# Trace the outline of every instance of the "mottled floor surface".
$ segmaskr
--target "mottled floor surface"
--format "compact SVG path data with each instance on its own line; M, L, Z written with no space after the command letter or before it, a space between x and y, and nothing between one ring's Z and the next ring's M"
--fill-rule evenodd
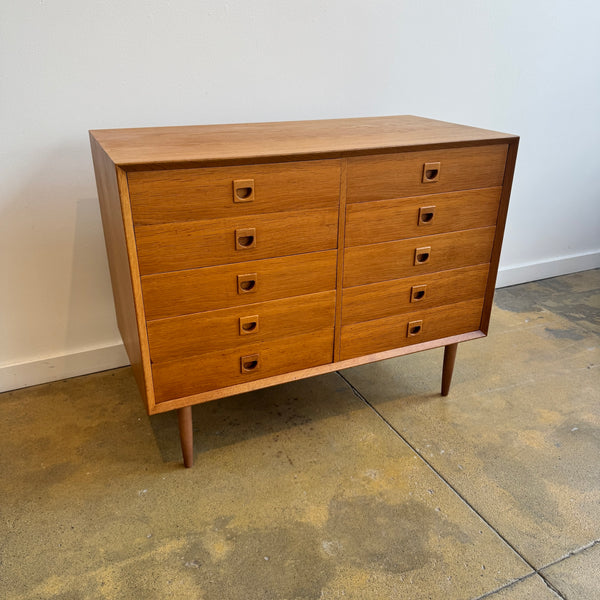
M544 599L595 600L600 595L600 271L596 270L499 290L489 338L460 345L450 397L439 397L442 350L435 350L268 389L194 407L196 467L186 470L181 467L175 414L147 418L128 367L0 395L0 597L8 599L339 599Z

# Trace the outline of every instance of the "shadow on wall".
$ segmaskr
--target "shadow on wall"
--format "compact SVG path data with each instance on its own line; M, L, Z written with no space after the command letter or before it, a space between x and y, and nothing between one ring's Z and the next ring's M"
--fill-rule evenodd
M0 263L3 276L3 290L0 298L0 365L11 366L37 362L40 369L48 371L44 380L56 379L74 374L72 361L81 362L80 354L95 348L121 344L117 329L90 152L87 143L87 134L83 132L81 142L54 148L41 159L39 154L19 169L15 168L5 183L6 192L0 204Z

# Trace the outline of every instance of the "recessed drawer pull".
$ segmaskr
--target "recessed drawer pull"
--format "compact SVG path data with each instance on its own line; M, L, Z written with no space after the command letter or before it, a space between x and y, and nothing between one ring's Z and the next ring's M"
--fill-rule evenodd
M251 274L237 275L237 280L238 294L242 294L247 293L256 292L257 284L257 276L256 272Z
M424 207L419 208L418 225L426 225L432 223L435 215L435 206L430 206Z
M422 300L425 298L427 285L419 285L411 287L411 297L410 302L417 302Z
M422 180L423 183L429 183L438 181L441 168L441 162L432 162L430 163L426 163L424 164Z
M248 249L256 247L256 228L245 228L241 229L235 229L235 242L236 250L241 250Z
M413 337L420 334L422 332L423 320L415 320L417 321L412 321L408 323L407 330L407 337Z
M251 315L253 316L239 317L239 331L240 335L244 335L257 333L259 329L259 315Z
M233 202L238 203L246 202L250 202L254 200L254 179L246 179L242 180L233 180Z
M414 265L419 265L427 263L429 261L431 253L431 247L422 247L420 248L416 248L415 251Z
M259 354L250 355L241 357L240 362L241 373L250 373L259 370L260 365L259 358Z

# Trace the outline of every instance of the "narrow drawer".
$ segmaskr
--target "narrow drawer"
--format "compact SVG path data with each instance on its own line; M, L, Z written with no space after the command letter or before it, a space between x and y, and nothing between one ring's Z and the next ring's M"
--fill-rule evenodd
M161 402L289 372L300 370L332 362L333 348L333 327L310 333L253 344L242 345L234 349L209 353L181 360L153 364L152 369L156 401Z
M483 228L398 241L361 246L356 246L345 249L344 262L344 287L356 286L430 273L489 262L495 233L495 227Z
M348 205L346 215L346 246L362 245L455 231L491 226L495 226L502 187L497 187L405 198L352 204Z
M141 282L146 319L151 320L231 307L336 289L336 250L326 251L243 263L143 276Z
M141 275L224 264L331 249L337 247L338 209L310 210L212 220L144 226L136 228L136 241Z
M479 330L484 299L477 299L446 306L343 326L341 334L341 360L357 357L460 334Z
M128 184L134 224L140 225L219 218L302 209L332 208L338 206L340 186L340 160L321 160L259 165L132 172L128 173Z
M354 158L348 159L347 176L347 203L358 202L481 188L501 186L503 182L504 171L508 145L495 145L423 151Z
M470 267L456 269L425 275L347 288L343 290L342 313L342 324L344 325L416 311L483 297L485 293L489 268L489 263Z
M156 362L167 361L225 349L234 348L240 345L267 341L278 338L298 335L332 326L334 322L336 292L332 290L318 293L253 304L232 308L147 322L151 361Z

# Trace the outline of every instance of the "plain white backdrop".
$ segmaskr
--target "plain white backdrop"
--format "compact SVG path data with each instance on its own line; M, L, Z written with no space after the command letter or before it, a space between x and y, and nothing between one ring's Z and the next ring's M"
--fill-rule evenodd
M302 1L110 0L83 2L75 0L0 0L0 389L14 388L127 363L116 324L87 134L88 129L413 114L519 134L521 141L498 283L516 283L600 265L600 3L590 0L428 0L306 0Z

